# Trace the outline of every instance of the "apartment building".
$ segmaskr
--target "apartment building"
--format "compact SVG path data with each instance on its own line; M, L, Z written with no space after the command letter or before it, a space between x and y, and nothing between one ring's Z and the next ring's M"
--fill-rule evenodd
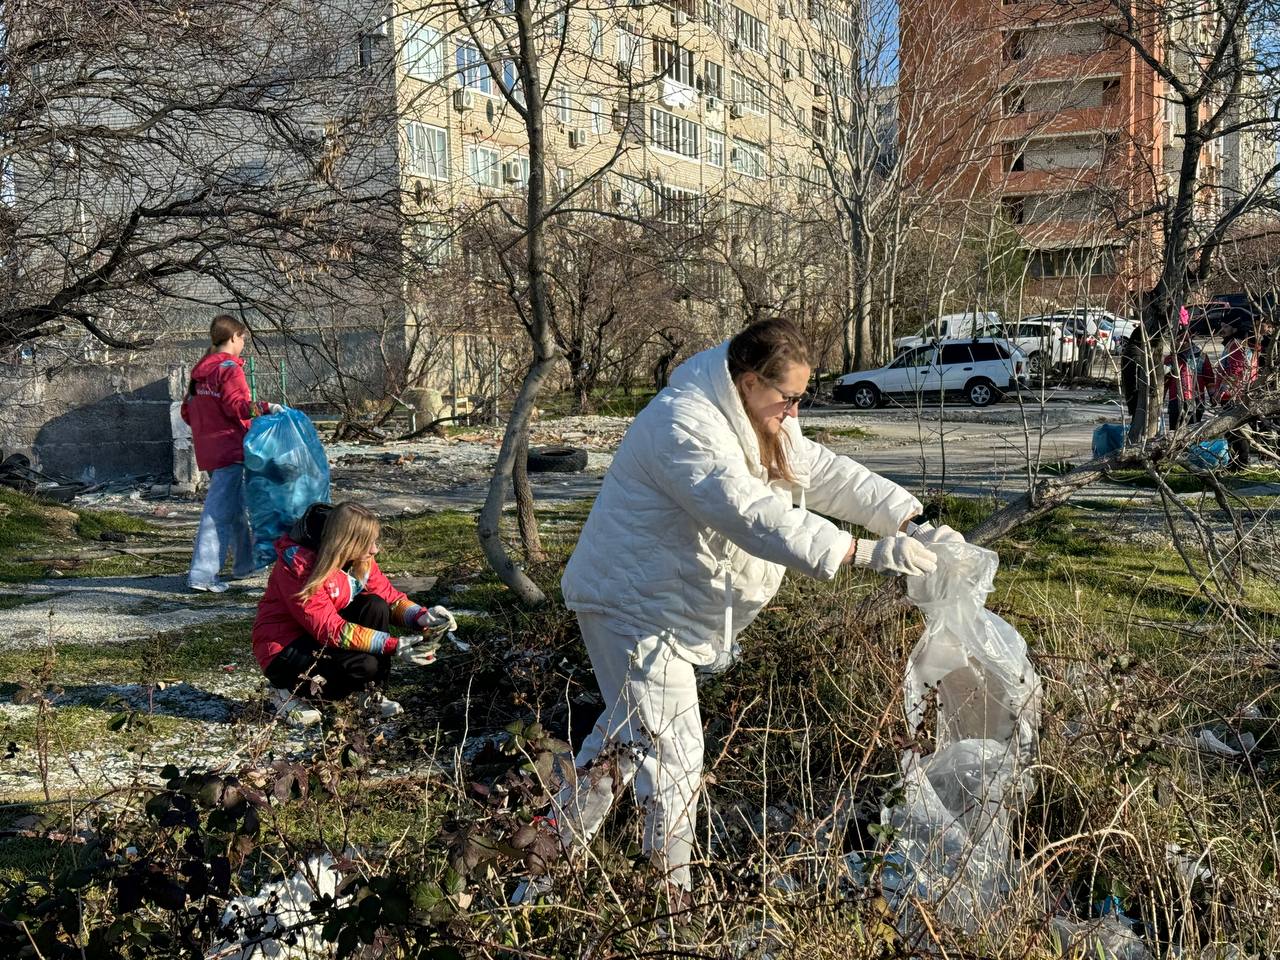
M799 5L793 0L679 0L669 3L543 5L540 69L546 85L547 174L553 193L592 180L575 205L668 223L741 225L752 220L752 211L813 179L814 140L832 135L826 104L831 75L850 57L851 23L838 10L817 2ZM450 13L407 7L394 17L388 31L397 56L396 92L400 126L400 164L406 195L413 198L417 250L441 263L459 253L451 239L465 211L492 199L518 200L530 174L526 131L504 90L523 101L514 63L495 54L504 13L467 24Z
M923 136L905 147L907 167L924 181L942 184L954 198L970 201L975 208L998 206L1019 237L1028 259L1027 296L1063 306L1090 304L1123 312L1153 280L1159 240L1156 219L1139 216L1176 178L1181 159L1181 109L1152 68L1116 31L1115 10L1108 4L1060 4L1006 0L960 0L942 9L923 0L904 1L903 82L914 94L903 98L904 123L922 120ZM1227 158L1223 141L1213 141L1201 156L1202 212L1211 217L1224 202L1223 184L1255 177L1256 159ZM943 80L965 93L965 104L929 98ZM1156 45L1170 57L1187 46L1172 31ZM945 109L952 115L936 124L949 133L944 141L930 135L932 112Z

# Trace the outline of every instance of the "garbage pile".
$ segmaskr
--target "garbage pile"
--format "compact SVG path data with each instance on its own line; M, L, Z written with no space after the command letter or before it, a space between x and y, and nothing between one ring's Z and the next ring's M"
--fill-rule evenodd
M1027 786L1027 770L1036 758L1042 697L1041 682L1029 660L1026 642L1009 623L984 608L999 563L995 552L967 544L935 545L940 564L932 575L908 579L908 595L925 616L925 631L910 655L904 683L904 707L910 727L920 732L931 709L936 715L935 751L925 756L909 750L902 758L903 775L897 801L882 809L881 820L893 839L882 884L908 926L912 910L927 905L930 914L971 933L983 926L1017 881L1017 867L1010 845L1010 814L1019 808Z

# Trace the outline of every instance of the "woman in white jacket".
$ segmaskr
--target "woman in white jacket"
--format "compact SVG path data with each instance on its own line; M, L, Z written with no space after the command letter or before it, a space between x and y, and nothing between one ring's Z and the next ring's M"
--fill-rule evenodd
M567 607L575 611L606 708L577 756L578 777L557 797L555 812L564 844L583 848L601 825L616 794L633 778L638 805L646 811L644 847L673 884L687 890L704 749L694 668L724 669L736 655L735 637L774 596L787 569L829 581L846 562L890 573L917 575L933 571L937 559L925 544L960 536L948 528L917 527L909 521L922 510L919 501L896 484L802 436L794 416L811 374L807 343L794 323L777 320L754 323L726 343L692 357L675 372L669 385L636 418L617 451L564 574L561 586ZM880 540L856 539L819 514L853 522L875 533Z

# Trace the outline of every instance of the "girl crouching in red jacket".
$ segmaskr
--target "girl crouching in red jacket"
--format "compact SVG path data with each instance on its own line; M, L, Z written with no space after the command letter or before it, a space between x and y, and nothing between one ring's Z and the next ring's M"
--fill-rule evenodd
M286 536L276 540L277 560L257 612L252 637L254 655L272 686L271 697L278 714L302 725L319 721L320 714L306 699L333 702L363 691L362 706L378 708L385 718L402 712L399 704L382 696L393 656L417 667L434 662L436 639L457 626L445 607L424 608L393 587L376 563L380 525L374 514L356 503L314 504ZM406 636L396 637L391 630L408 631Z

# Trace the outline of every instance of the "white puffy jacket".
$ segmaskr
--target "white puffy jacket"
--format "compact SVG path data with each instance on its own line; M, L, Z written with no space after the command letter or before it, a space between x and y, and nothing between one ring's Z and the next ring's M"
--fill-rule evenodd
M890 535L922 508L918 500L898 485L802 436L795 418L785 420L794 486L770 481L761 463L756 435L728 372L726 343L693 356L675 371L669 385L638 415L620 445L562 578L566 606L576 611L603 614L642 633L663 637L683 659L698 665L723 664L736 632L748 626L775 594L787 567L818 579L833 579L851 545L851 535L805 507L858 524L881 536Z

